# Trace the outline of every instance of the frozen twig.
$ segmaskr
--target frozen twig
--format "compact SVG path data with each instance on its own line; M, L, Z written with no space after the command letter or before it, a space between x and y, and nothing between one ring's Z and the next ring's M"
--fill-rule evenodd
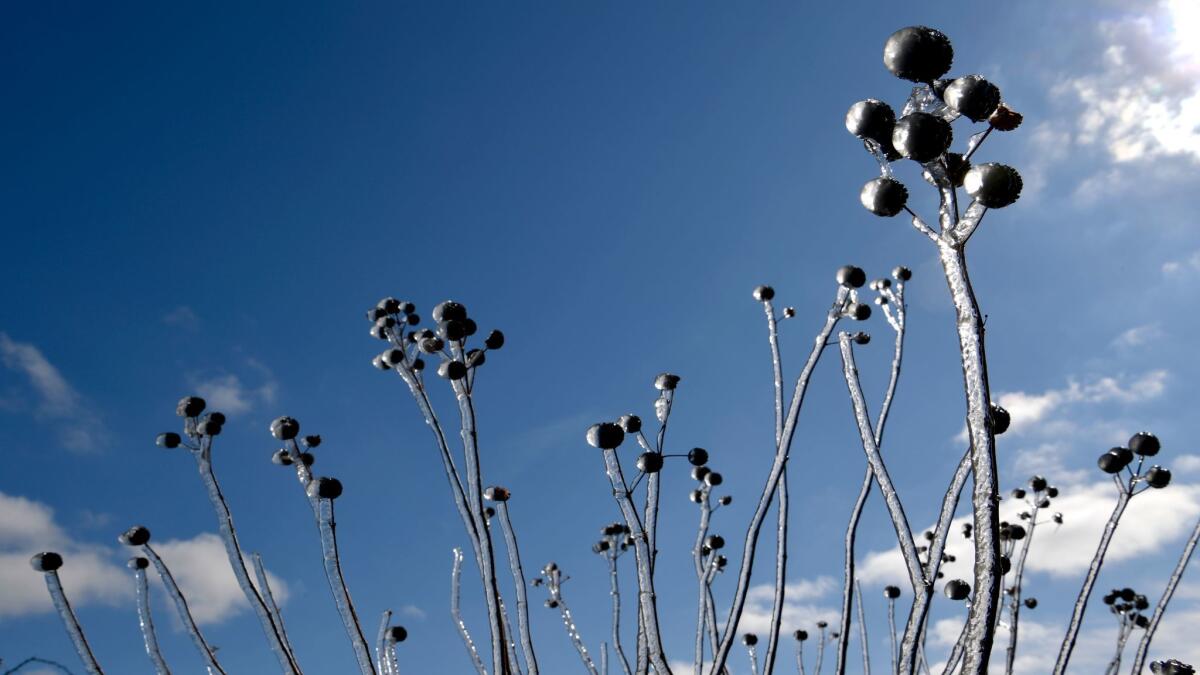
M160 650L150 611L149 596L149 591L145 569L148 562L145 558L135 558L130 562L133 568L135 585L138 616L145 649L153 664L157 675L170 675L170 670Z
M891 669L891 675L898 673L898 656L896 640L895 607L895 598L888 598L888 617L890 641Z
M786 590L786 576L789 508L787 470L785 463L778 488L775 585L774 589L771 616L768 633L768 645L763 664L763 673L773 673L780 633ZM770 298L764 298L763 303L768 325L768 335L772 361L775 419L775 438L776 448L780 444L783 432L783 386L782 365L778 337L778 322Z
M45 581L55 607L64 625L76 651L89 675L103 675L103 671L96 659L62 587L57 571L51 570L44 573Z
M295 659L295 653L283 624L281 612L271 588L260 553L253 553L252 560L256 579L264 600L276 624L279 628L284 645L290 655Z
M500 500L496 506L507 547L510 570L513 579L517 601L517 617L523 655L525 660L528 675L538 675L539 670L530 633L528 603L526 583L515 532L512 526L506 500Z
M618 547L610 544L605 556L609 569L610 582L611 614L611 634L614 650L625 675L632 675L629 662L624 652L620 635L621 600L619 586L619 581L617 565Z
M380 675L395 675L389 665L387 657L387 634L392 614L390 608L382 613L376 641L376 653L377 667Z
M144 544L140 548L155 567L166 590L175 605L180 621L187 631L194 645L204 661L209 675L224 675L225 672L218 663L214 653L203 637L191 613L187 602L169 569L154 549L148 544Z
M1150 644L1169 603L1200 540L1200 521L1198 521L1182 551L1178 562L1168 581L1165 589L1157 604L1136 652L1132 673L1136 674L1141 673L1144 666Z
M1012 675L1015 664L1016 653L1018 641L1020 612L1022 600L1023 580L1025 565L1037 525L1037 519L1040 509L1041 499L1034 499L1030 517L1027 522L1029 523L1022 550L1013 568L1013 582L1010 591L1009 611L1010 615L1009 626L1009 641L1006 651L1005 674Z
M550 563L543 569L543 578L550 596L548 604L551 608L556 608L560 613L567 633L580 658L590 675L599 675L598 671L580 634L571 612L562 595L561 584L564 580L561 575L561 571L554 563Z
M863 607L861 587L856 579L855 583L859 624L860 628L860 644L862 652L863 662L863 671L864 675L870 675L869 641L864 609Z
M471 637L462 616L460 606L460 581L463 556L460 548L454 548L451 581L451 593L450 606L452 619L476 670L479 675L487 675L485 666Z

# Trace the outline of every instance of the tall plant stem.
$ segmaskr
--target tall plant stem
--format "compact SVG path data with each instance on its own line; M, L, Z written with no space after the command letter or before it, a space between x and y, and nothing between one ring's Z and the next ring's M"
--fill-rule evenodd
M706 631L708 620L708 595L709 589L707 583L708 574L705 568L705 557L703 551L704 541L707 535L712 510L710 501L711 489L710 485L704 484L700 489L701 497L700 506L701 512L696 540L692 552L698 587L698 609L695 639L694 670L695 675L701 675L704 651L704 638ZM715 643L713 647L715 652Z
M1009 641L1006 653L1006 664L1005 671L1007 675L1012 675L1015 662L1019 628L1019 619L1022 597L1023 575L1027 558L1037 526L1037 519L1040 509L1040 500L1035 500L1034 505L1030 514L1028 531L1023 544L1021 553L1013 569L1014 577L1009 606L1010 611Z
M1156 606L1153 614L1138 647L1135 657L1132 673L1136 674L1141 673L1147 657L1150 644L1169 603L1200 540L1200 521L1198 521L1185 545L1178 562Z
M460 606L460 586L461 570L463 557L461 549L454 547L451 580L451 593L450 604L451 614L456 630L461 638L478 675L487 675L486 668L471 637L468 629L462 617Z
M611 634L615 653L625 675L632 675L629 662L624 652L620 635L621 602L617 564L617 551L615 546L610 546L606 559L609 567L610 585L610 595L612 608L611 625Z
M209 675L226 675L224 671L217 661L214 653L203 637L191 613L185 597L182 593L169 569L154 549L148 543L141 546L142 551L155 567L168 594L171 598L176 608L178 616L203 660Z
M1071 657L1089 599L1113 535L1132 495L1132 486L1122 486L1117 503L1106 524L1095 554L1091 562L1081 590L1076 600L1066 635L1061 645L1059 654L1053 671L1054 675L1063 675Z
M718 649L715 653L710 675L721 673L724 669L737 632L737 627L744 609L751 578L759 533L782 476L809 381L830 336L844 312L849 291L846 287L840 287L834 302L827 314L825 324L814 340L812 350L797 380L772 467L747 530L737 584L727 620Z
M497 503L497 510L506 542L510 569L514 584L517 601L517 614L519 635L528 675L538 675L539 670L530 631L527 591L525 578L515 531L511 523L507 500Z
M265 603L278 628L286 650L295 659L295 652L284 626L280 609L274 597L260 553L253 553L252 560L256 579Z
M138 567L134 569L135 586L139 624L143 639L145 649L153 664L157 675L170 675L171 672L161 652L157 638L150 610L149 597L149 591L145 569ZM144 564L146 560L142 559L138 561Z
M898 671L898 657L896 639L895 608L895 602L893 598L888 598L888 616L890 639L891 670L889 675L895 675Z
M763 663L763 673L773 673L781 627L786 591L786 578L789 510L787 468L785 463L778 488L777 513L776 562L775 582L771 616L768 635L768 644ZM770 299L763 302L768 326L768 337L772 360L775 421L775 442L777 448L782 439L784 421L783 414L783 390L782 365L778 337L778 323Z
M861 588L856 580L856 583L858 617L860 628L860 644L862 652L863 662L863 671L864 675L870 675L869 641L863 605Z
M102 670L94 655L82 629L64 591L57 571L49 571L44 573L45 581L53 603L64 625L76 651L89 675L104 675Z

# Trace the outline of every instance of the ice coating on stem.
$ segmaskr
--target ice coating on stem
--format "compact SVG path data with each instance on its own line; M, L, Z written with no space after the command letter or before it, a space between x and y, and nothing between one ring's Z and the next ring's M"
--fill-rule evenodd
M1122 486L1117 503L1106 524L1095 554L1091 562L1081 590L1076 600L1066 635L1061 645L1059 654L1053 671L1054 675L1064 675L1073 651L1090 595L1104 560L1110 542L1120 520L1132 496L1133 478L1127 486Z
M279 662L284 673L300 675L301 671L295 661L288 652L280 635L279 627L274 622L261 596L251 582L237 538L230 509L224 499L212 467L211 459L212 437L201 437L199 451L194 453L200 475L205 485L209 499L217 516L220 534L230 564L240 588L252 607L268 640L268 644Z
M209 675L225 675L225 672L218 663L212 650L203 637L191 613L186 600L168 568L154 549L148 544L143 544L141 549L158 573L168 594L171 598L176 608L180 620L205 664Z
M382 613L376 641L376 658L380 675L396 675L389 666L387 655L387 631L389 627L392 612L389 608Z
M891 669L891 673L898 673L898 656L896 638L895 609L895 600L889 597L888 602L888 616L890 640Z
M170 675L170 670L161 653L150 612L149 599L149 591L146 574L144 568L135 568L134 575L139 626L143 639L145 649L153 664L157 675Z
M514 673L520 674L521 671L517 654L515 642L512 637L514 634L509 619L508 613L502 598L501 597L499 604L504 632L506 637L506 652L509 663Z
M771 617L768 632L768 645L763 665L763 673L773 673L778 644L786 591L786 577L789 510L787 468L785 463L778 488L777 509L776 568ZM772 359L775 423L775 443L778 448L783 432L783 392L782 365L778 340L778 324L771 301L768 299L763 302L768 325L768 338Z
M712 511L710 497L712 487L706 484L701 487L700 515L697 536L692 552L698 587L698 610L695 640L694 675L701 675L703 662L704 646L703 642L706 631L709 589L707 583L708 576L704 563L703 545L708 533L710 519ZM712 647L715 651L715 639Z
M879 165L881 176L887 178L894 178L894 172L887 155L886 151L880 143L871 139L864 139L864 145Z
M454 548L451 578L451 591L450 606L452 619L476 670L479 675L487 675L485 666L469 633L461 614L460 601L460 581L463 556L460 548Z
M321 498L316 500L316 507L324 569L347 635L351 642L362 675L375 675L375 669L367 642L358 619L343 576L335 531L334 500Z
M497 510L506 542L510 569L513 579L517 601L517 609L518 625L523 653L528 674L535 675L539 672L530 632L527 591L525 579L515 532L512 526L507 501L497 502Z
M759 675L757 649L757 645L748 645L747 649L751 670L751 675Z
M610 583L610 594L612 610L611 615L611 634L615 653L625 675L632 675L629 662L624 652L620 635L621 602L617 564L617 549L614 545L610 547L605 556L609 567ZM604 666L607 667L607 659Z
M1022 601L1023 577L1026 561L1034 536L1038 522L1037 517L1040 511L1041 499L1034 499L1031 511L1026 534L1021 552L1013 568L1014 581L1011 587L1009 606L1009 641L1006 651L1006 660L1005 671L1006 675L1012 675L1015 662L1019 631L1019 619Z
M870 675L869 642L867 627L862 599L862 593L860 585L856 579L855 584L855 588L857 596L857 603L858 617L860 629L860 642L863 660L863 669L864 675Z
M716 675L723 671L736 634L737 626L744 609L753 568L758 536L782 475L809 380L833 330L843 314L849 294L849 289L840 286L835 300L827 314L825 324L814 340L812 350L797 380L772 467L748 528L743 550L742 560L734 596L724 631L713 660L709 675Z
M44 572L45 581L54 606L62 621L77 653L89 675L103 675L103 672L94 655L63 589L57 571Z
M1150 644L1167 607L1200 540L1200 521L1199 519L1185 546L1178 562L1155 609L1136 652L1132 673L1141 673L1147 656Z
M805 670L803 662L803 642L798 640L796 642L796 649L795 654L797 669L799 675L805 675Z
M569 608L562 595L561 588L562 579L560 570L556 568L546 570L545 578L550 597L559 611L566 631L570 640L577 651L583 664L590 675L599 675L595 665L583 640Z
M295 651L291 644L283 623L281 612L271 589L264 565L260 554L254 552L252 559L256 579L264 600L280 632L284 645L291 657L295 660Z
M815 671L816 675L820 675L822 668L826 639L825 628L821 627L819 630L819 635L815 665Z

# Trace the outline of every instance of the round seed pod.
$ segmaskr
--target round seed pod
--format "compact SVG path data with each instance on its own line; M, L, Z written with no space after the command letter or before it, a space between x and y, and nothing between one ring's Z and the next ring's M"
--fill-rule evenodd
M30 562L31 567L36 571L43 572L52 572L61 568L63 564L63 559L61 555L55 552L40 552L31 557Z
M219 435L222 429L222 425L209 420L205 420L197 424L196 429L200 435L213 437L214 436Z
M791 307L785 307L783 313L783 318L793 318L795 315L795 308Z
M845 117L845 126L852 135L865 140L872 140L886 147L890 147L892 131L896 121L895 115L891 107L883 101L872 99L867 99L855 103L850 107Z
M998 106L988 119L989 125L998 131L1012 131L1019 127L1023 120L1023 116L1002 103Z
M272 436L278 440L282 440L286 441L295 439L298 434L300 427L298 421L293 418L285 416L282 416L272 421L269 428Z
M124 532L117 538L120 543L130 546L142 546L150 541L151 534L147 527L139 525L135 525Z
M444 339L451 342L460 341L466 337L466 328L463 322L454 320L450 320L439 323L439 330Z
M1160 451L1161 447L1159 440L1156 436L1148 432L1143 431L1135 434L1129 439L1128 446L1133 453L1140 456L1154 456Z
M1120 591L1115 589L1104 596L1103 599L1104 604L1109 605L1113 605L1116 601L1119 596Z
M387 314L395 314L399 313L401 309L401 305L400 301L393 297L389 297L382 298L377 304L377 308L382 310Z
M902 156L922 164L935 160L946 152L952 142L953 134L950 124L940 117L925 112L913 112L900 119L894 127L892 142L898 153Z
M601 540L596 542L592 545L592 549L594 553L599 554L609 550L610 546L609 541L605 540Z
M1056 524L1063 524L1063 515L1057 512L1053 514L1052 519Z
M1018 541L1022 539L1026 536L1026 531L1021 525L1014 524L1009 527L1009 537L1011 540Z
M425 361L419 358L415 358L412 363L412 371L420 371L424 370L425 366Z
M406 317L406 323L411 326L419 325L421 319L419 315L414 313L409 313Z
M306 435L301 439L300 443L305 447L312 449L319 447L322 441L322 437L319 435Z
M496 512L494 508L490 506L484 508L484 512L486 519L490 520L493 516L494 517Z
M702 490L696 489L689 492L689 499L693 502L698 504L703 502L703 494Z
M396 325L396 319L390 316L384 316L383 318L377 319L375 323L375 327L380 328L390 328Z
M586 433L586 439L589 445L593 447L607 450L611 449L615 449L620 446L624 439L624 432L621 427L612 423L604 422L590 426Z
M1007 555L1002 555L999 559L1000 566L1002 574L1007 574L1011 569L1011 561Z
M205 418L207 421L214 422L219 425L222 425L226 423L226 416L220 412L214 411L207 414Z
M438 337L434 336L421 339L418 344L421 351L427 354L435 354L441 351L445 345L444 341Z
M822 620L823 621L820 621L816 622L817 627L821 629L827 628L828 624L827 622Z
M732 495L723 495L718 499L718 503L722 506L727 506L732 503Z
M470 349L466 355L466 363L469 368L476 368L482 366L486 361L486 352L479 349Z
M395 643L399 643L405 641L408 636L407 630L403 626L397 625L388 628L386 639L390 642Z
M467 374L467 367L462 361L456 360L449 360L441 363L438 368L438 375L443 378L452 381L462 380Z
M177 415L181 417L196 417L200 415L206 407L206 403L204 399L196 396L188 396L181 399L177 405Z
M773 287L766 285L761 285L754 288L752 295L756 301L765 302L773 299L775 295Z
M680 376L665 372L657 375L654 384L655 388L661 391L675 390L680 380Z
M464 328L465 335L468 337L475 335L477 333L478 329L477 323L473 320L468 318L460 322L463 324Z
M847 265L838 269L836 276L836 280L838 284L846 287L856 289L862 287L866 282L866 277L865 273L861 268L851 265Z
M690 464L694 466L701 466L706 465L709 459L709 453L703 448L696 447L691 449L687 454L687 459Z
M929 83L945 74L950 69L953 59L953 48L948 37L939 31L923 26L911 26L895 31L886 41L883 53L883 61L886 68L895 76L906 80Z
M368 321L374 322L386 316L386 312L382 309L378 307L373 307L366 311L366 317Z
M757 635L753 633L745 633L742 637L743 644L748 647L757 645L758 639Z
M852 335L852 340L859 345L867 345L870 341L870 335L864 332L860 331Z
M1054 498L1058 497L1059 491L1057 487L1053 486L1048 486L1045 491L1047 497Z
M630 414L621 416L618 420L617 423L626 434L634 434L640 431L642 427L642 422L639 416Z
M1043 477L1039 475L1035 475L1029 479L1029 486L1036 492L1040 492L1047 487L1047 480Z
M545 602L545 606L548 608L554 609L558 607L559 603L553 599L547 599Z
M902 266L898 266L892 270L892 276L899 281L909 281L912 277L912 273L909 268Z
M851 303L847 310L847 316L855 320L861 321L868 319L871 315L872 310L869 304L861 303Z
M711 471L705 475L703 480L707 486L714 487L719 486L723 481L723 476L719 473Z
M1135 608L1140 611L1148 609L1149 607L1148 599L1143 595L1138 594L1135 598L1134 603Z
M725 544L724 538L719 535L709 535L705 540L704 545L708 547L711 550L719 550L723 548Z
M391 348L380 354L380 359L388 366L394 367L402 364L405 359L405 353L402 349L396 348Z
M959 579L953 579L945 584L944 591L946 597L952 600L959 601L966 599L969 595L971 590L970 586L966 581Z
M315 457L312 453L306 452L302 452L300 455L301 462L307 467L311 467L315 462Z
M343 491L343 487L341 483L338 479L330 477L320 477L308 484L306 491L309 496L314 498L334 500L340 497Z
M648 474L657 473L663 468L663 458L661 454L656 452L645 452L640 455L637 460L636 465L638 469Z
M1021 488L1016 488L1011 493L1013 498L1018 499L1024 499L1026 495L1026 491Z
M1121 600L1128 602L1133 602L1136 598L1136 590L1127 587L1120 590L1118 594Z
M498 330L492 330L485 339L485 348L492 350L497 350L503 347L505 342L504 334Z
M968 75L954 80L945 89L943 99L947 106L974 122L980 122L990 117L1000 104L1000 91L995 85L978 75Z
M928 531L923 532L923 538L927 541L932 541L935 536L932 531L926 530Z
M271 459L272 463L281 466L289 466L294 463L289 453L286 449L277 449L272 455Z
M886 217L895 216L904 209L908 196L908 191L902 183L894 179L886 177L879 177L865 183L860 192L860 202L869 211L877 216Z
M1157 465L1153 465L1145 475L1145 480L1150 487L1158 489L1164 488L1169 485L1172 477L1171 472Z
M995 404L991 404L990 409L990 419L992 430L995 435L1000 435L1007 431L1011 424L1011 416L1009 412L1002 407Z
M440 323L448 321L464 321L467 317L467 311L465 307L459 303L453 301L447 300L435 306L431 313L432 318L435 322Z
M388 370L392 367L384 360L383 355L378 355L372 358L372 365L376 368L384 371Z
M159 433L156 439L156 445L163 448L172 449L179 447L182 441L181 437L178 433L170 432Z
M1138 614L1134 620L1135 625L1139 628L1145 629L1149 627L1149 621L1148 617L1144 615Z
M1027 609L1034 609L1038 606L1038 602L1036 598L1030 597L1024 599L1023 603Z
M884 593L884 597L890 600L893 600L899 597L901 593L899 587L893 585L885 586Z
M509 500L511 496L511 492L507 488L500 486L491 486L484 489L483 496L484 498L490 501L499 502L505 502Z
M695 466L691 472L692 479L698 481L703 481L707 475L712 471L706 466Z
M801 642L806 641L808 637L808 633L803 630L797 630L793 632L793 637L796 641Z
M139 556L131 557L127 562L127 568L134 570L143 570L149 567L150 562L147 558Z
M997 163L987 163L971 167L965 175L963 185L967 193L982 205L989 208L1003 208L1015 202L1019 197L1023 186L1023 182L1018 172L1010 166Z

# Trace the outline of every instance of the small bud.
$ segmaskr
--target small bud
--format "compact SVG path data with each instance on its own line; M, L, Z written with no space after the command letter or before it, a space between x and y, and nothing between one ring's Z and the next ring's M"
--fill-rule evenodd
M206 406L206 402L202 398L194 396L189 396L181 399L177 405L177 415L181 417L197 417L202 413Z
M31 557L30 562L31 566L35 571L44 572L52 572L61 568L63 564L63 559L61 555L55 552L42 552Z
M339 498L343 491L343 487L341 483L338 479L334 478L321 477L309 483L306 490L307 494L311 498L327 499L331 500Z
M149 529L143 526L139 525L130 528L118 536L118 541L124 545L133 546L141 546L149 542L151 535Z
M706 465L709 459L709 453L703 448L696 447L690 450L687 455L687 459L690 464L694 466L701 466Z
M754 289L753 294L754 299L761 302L765 302L773 299L775 295L775 291L771 286L765 285L760 285Z
M621 427L616 424L606 422L595 424L588 428L586 435L586 439L589 445L593 447L608 450L615 449L620 446L624 439L624 432Z
M163 448L172 449L179 447L182 441L181 437L178 433L170 432L165 432L158 435L156 439L156 445Z

